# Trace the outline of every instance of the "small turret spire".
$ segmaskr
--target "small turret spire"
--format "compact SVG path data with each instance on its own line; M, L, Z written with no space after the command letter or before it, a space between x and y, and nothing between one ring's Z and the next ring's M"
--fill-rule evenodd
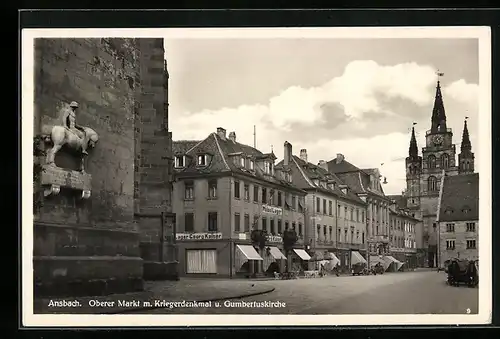
M444 106L439 78L445 74L438 71L437 73L436 73L438 77L435 96L433 109L431 121L431 129L433 132L446 131L446 116Z
M462 134L461 152L463 153L470 152L472 149L470 138L468 130L467 121L468 117L466 117L464 121L463 136Z
M473 151L472 153L472 148L468 129L467 122L468 117L465 117L464 124L461 147L461 152L459 155L459 174L474 173L474 159L475 157Z
M409 157L412 159L417 159L418 157L418 148L416 139L415 134L414 125L416 125L415 121L413 124L411 137L409 149Z

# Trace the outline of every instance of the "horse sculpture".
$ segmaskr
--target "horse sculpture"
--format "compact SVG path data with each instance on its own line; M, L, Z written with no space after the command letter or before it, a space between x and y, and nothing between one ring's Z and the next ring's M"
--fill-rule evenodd
M65 145L73 150L81 152L82 156L80 166L80 171L85 173L84 164L84 157L88 154L87 150L95 147L98 141L98 134L92 129L88 127L82 127L76 131L65 126L53 126L48 137L53 144L53 146L47 151L46 162L49 165L54 165L55 156L60 149Z

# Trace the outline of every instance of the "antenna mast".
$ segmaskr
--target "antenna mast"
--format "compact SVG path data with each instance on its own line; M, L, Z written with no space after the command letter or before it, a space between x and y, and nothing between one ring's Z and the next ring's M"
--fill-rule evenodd
M254 124L254 131L253 135L254 139L254 145L253 145L255 149L256 147L256 127Z

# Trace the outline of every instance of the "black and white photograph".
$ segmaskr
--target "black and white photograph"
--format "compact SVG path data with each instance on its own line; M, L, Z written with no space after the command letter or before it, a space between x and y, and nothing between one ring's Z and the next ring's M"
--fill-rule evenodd
M75 29L23 30L22 100L23 154L25 161L32 153L33 166L23 166L23 194L34 198L23 201L23 321L26 326L158 326L418 324L484 324L491 321L491 65L489 29L483 27L395 28L272 28L79 30Z

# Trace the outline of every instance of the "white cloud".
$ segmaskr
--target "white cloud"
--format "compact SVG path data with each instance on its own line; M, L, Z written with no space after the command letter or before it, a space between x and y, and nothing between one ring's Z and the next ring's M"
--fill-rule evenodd
M409 63L390 66L382 66L373 61L353 61L347 65L342 75L333 79L318 87L304 88L298 86L288 88L269 100L269 105L244 105L234 108L224 108L216 111L206 110L194 113L171 112L170 118L174 140L204 138L218 127L225 127L228 133L235 130L238 141L253 146L253 125L257 130L257 148L264 152L269 152L272 144L278 159L282 159L284 140L291 142L294 148L294 152L297 156L301 148L307 148L310 161L316 163L320 160L329 160L335 157L336 153L343 153L347 160L362 168L378 167L389 183L384 187L387 194L399 194L406 185L404 159L408 153L410 130L367 138L356 136L338 141L333 130L331 137L319 140L313 135L299 138L293 137L305 131L290 128L292 123L299 123L304 126L318 126L324 123L324 117L320 107L324 102L334 102L343 106L349 120L342 128L349 128L349 123L354 129L364 123L363 116L364 112L382 113L380 99L403 98L428 109L433 101L436 76L432 67ZM477 104L477 85L466 83L463 79L444 87L445 107L454 107L465 104L472 108ZM455 144L460 142L463 118L456 114L450 120L449 126L455 130ZM418 125L418 148L425 146L425 129L430 127ZM404 114L407 112L388 112L394 114ZM311 140L305 143L298 140ZM475 138L472 130L471 139ZM429 108L429 124L431 115Z
M382 111L377 100L380 95L390 98L398 97L414 101L418 105L427 104L431 98L429 92L434 80L432 67L410 63L400 64L393 66L381 66L373 61L352 61L347 65L342 75L318 87L304 88L297 86L287 88L276 96L270 99L268 105L242 106L235 108L199 112L186 118L197 125L203 126L202 121L206 120L206 116L229 122L242 119L249 119L253 121L263 120L272 123L275 127L290 132L290 124L295 123L310 125L322 123L324 119L320 106L326 102L335 102L343 106L346 114L352 119L361 119L364 112L392 113Z
M443 90L445 95L462 104L466 104L468 106L467 109L470 109L476 112L478 108L479 88L478 84L472 84L468 83L463 79L454 82L447 86Z

